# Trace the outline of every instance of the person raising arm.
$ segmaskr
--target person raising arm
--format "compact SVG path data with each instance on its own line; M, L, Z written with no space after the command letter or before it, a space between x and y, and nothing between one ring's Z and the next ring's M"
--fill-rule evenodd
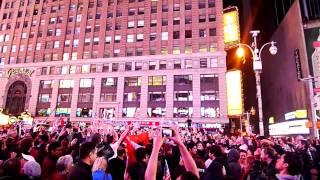
M145 180L155 180L156 178L157 171L158 159L159 152L161 147L163 143L162 130L160 129L157 133L157 134L153 141L153 147L151 155L149 159L149 163L148 163L145 175Z

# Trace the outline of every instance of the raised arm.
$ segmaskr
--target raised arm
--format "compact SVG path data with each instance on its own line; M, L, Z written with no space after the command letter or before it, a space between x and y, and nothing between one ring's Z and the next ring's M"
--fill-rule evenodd
M162 130L159 130L156 137L154 138L153 143L153 147L152 151L147 168L145 174L145 180L156 180L157 168L158 163L158 159L159 151L163 143L162 132Z
M199 174L196 164L190 153L189 153L187 149L181 140L178 130L175 127L174 130L174 137L170 138L172 140L178 145L180 153L181 153L181 157L182 159L186 170L191 172L197 176L198 178L200 177Z
M131 128L131 126L129 126L121 135L117 141L119 145L120 144L121 144L129 133Z

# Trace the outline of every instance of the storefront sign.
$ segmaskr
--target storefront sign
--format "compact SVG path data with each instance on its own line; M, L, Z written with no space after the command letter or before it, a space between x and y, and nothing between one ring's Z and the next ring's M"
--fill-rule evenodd
M23 74L28 76L31 77L34 72L34 70L32 70L24 68L12 68L8 70L8 78L10 78L15 75L19 74Z
M306 127L306 123L309 121L306 119L304 120L302 120L288 121L280 123L269 125L269 133L271 136L288 135L306 134L310 134L310 129Z

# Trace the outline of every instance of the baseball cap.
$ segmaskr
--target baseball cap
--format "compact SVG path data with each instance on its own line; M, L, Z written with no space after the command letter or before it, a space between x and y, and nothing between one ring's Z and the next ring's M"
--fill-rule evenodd
M23 173L27 176L32 179L35 178L40 177L41 175L41 167L39 163L35 161L29 161L25 163L23 167Z
M34 157L30 155L25 155L27 154L22 153L23 160L24 159L28 161L35 161Z

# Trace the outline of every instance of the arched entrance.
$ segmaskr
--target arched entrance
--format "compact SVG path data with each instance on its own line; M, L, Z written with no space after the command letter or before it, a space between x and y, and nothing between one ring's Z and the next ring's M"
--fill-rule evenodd
M27 88L26 84L22 81L17 81L10 85L7 95L6 102L6 110L11 114L15 115L19 114L25 110L25 106L27 94Z

